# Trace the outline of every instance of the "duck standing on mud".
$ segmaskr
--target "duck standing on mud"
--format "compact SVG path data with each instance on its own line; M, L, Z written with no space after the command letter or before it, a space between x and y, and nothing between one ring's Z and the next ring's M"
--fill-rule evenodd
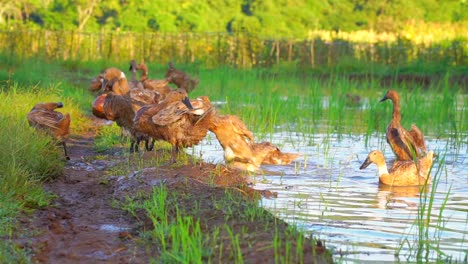
M118 126L122 128L122 134L130 136L131 141L130 152L134 152L139 150L139 144L141 141L145 141L145 147L148 151L152 150L154 141L150 144L150 138L143 134L138 132L134 127L133 120L135 116L135 112L145 105L154 103L158 101L158 97L157 93L141 88L136 88L130 89L124 73L116 68L108 68L101 74L102 90L103 94L97 98L93 103L93 112L97 117L95 110L100 109L102 103L102 114L106 120L115 121Z
M50 135L59 141L63 146L65 157L68 161L70 159L67 152L66 141L70 133L70 125L71 121L70 114L68 113L64 115L54 109L63 107L63 102L51 102L49 103L39 103L34 106L31 111L27 114L27 118L30 125L40 131L43 131Z
M213 116L215 111L207 97L201 97L197 102L197 107L193 107L184 89L179 89L170 92L163 101L159 103L142 107L136 114L134 119L134 123L137 130L157 140L163 140L168 142L172 145L171 158L170 162L175 163L179 150L184 147L189 147L198 144L206 135Z
M401 125L400 98L397 92L390 89L380 101L381 102L390 99L393 104L393 110L392 119L386 131L386 138L398 160L402 161L409 160L413 160L414 157L417 158L423 157L427 149L423 134L413 123L409 132Z
M382 184L393 186L418 186L427 184L431 184L431 180L430 171L432 166L434 153L430 151L423 157L418 159L416 163L413 161L396 161L388 171L384 155L379 150L375 150L371 152L360 167L361 170L367 168L371 163L375 163L378 167L379 181Z

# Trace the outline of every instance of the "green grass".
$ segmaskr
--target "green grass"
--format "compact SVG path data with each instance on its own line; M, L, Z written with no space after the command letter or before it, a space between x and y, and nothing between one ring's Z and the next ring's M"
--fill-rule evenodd
M377 66L369 70L369 65L354 65L357 72L376 73L367 80L353 80L343 68L310 72L294 67L278 66L270 69L256 68L244 70L227 67L211 69L198 65L175 65L201 80L199 86L190 96L208 95L212 101L224 101L218 112L238 115L255 134L257 139L267 139L273 132L282 131L305 134L304 140L317 145L318 151L328 152L331 146L326 139L322 142L314 142L313 137L306 136L320 133L344 136L350 134L364 134L368 139L378 132L384 132L391 118L392 108L389 102L378 103L389 87L381 85L382 76L393 76L395 80L400 73L424 73L425 65L401 68ZM21 59L0 54L0 59L4 62L0 67L0 126L2 130L0 137L1 152L0 193L0 234L8 237L17 216L20 212L47 205L51 198L40 186L41 182L59 175L63 164L62 149L55 146L50 138L36 134L27 124L25 116L35 103L47 101L63 101L65 106L62 111L70 112L72 117L72 133L81 133L89 127L83 115L91 113L91 105L94 95L88 91L89 81L105 68L115 66L129 74L127 63L113 64L106 62L52 61L41 58ZM428 136L435 138L446 138L450 146L458 149L468 143L467 136L468 126L467 111L468 100L466 87L449 82L450 73L446 71L443 79L426 87L416 84L398 84L394 82L390 86L401 94L402 126L409 128L413 122ZM114 125L103 128L96 139L96 150L104 152L116 146L127 149L129 143L121 140L119 128ZM180 215L175 221L181 230L164 229L164 236L181 232L181 240L190 239L183 234L183 227L197 228L197 220L184 218L181 208ZM167 65L148 63L151 78L163 78ZM166 247L166 258L177 260L188 258L199 259L199 254L180 256ZM262 217L262 213L253 207L248 207L244 216L250 220ZM149 165L141 161L135 168L128 163L117 169L124 173ZM361 96L361 103L357 105L347 103L346 94L354 94ZM423 260L429 246L423 242L418 247L417 256ZM421 222L418 241L427 241L424 226ZM427 207L423 207L422 215L432 211L428 197ZM178 243L178 250L187 249L186 241ZM10 262L16 257L10 256L2 262ZM163 160L152 161L152 166L160 164ZM441 73L439 68L428 71ZM0 252L5 251L5 247L0 246ZM223 202L217 201L219 206L223 207ZM182 158L181 164L188 161Z
M149 239L148 243L155 244L158 249L154 263L205 263L228 257L234 263L244 263L243 249L251 246L248 241L252 240L252 223L263 223L267 226L257 226L257 230L269 231L273 230L275 239L270 246L275 249L275 258L284 263L303 258L302 246L305 241L302 232L292 225L284 235L277 227L281 224L255 202L239 197L238 191L226 190L223 198L213 196L212 205L208 212L201 208L196 197L189 193L169 192L166 186L162 185L154 188L152 193L148 195L139 193L133 198L128 198L117 206L125 209L139 221L143 221L141 211L151 220L153 228L141 234L142 238ZM225 221L218 221L216 226L207 227L200 215L208 213L213 217L217 217L215 212L222 212ZM238 219L234 221L238 226L239 221L249 223L249 227L244 228L240 231L234 229L232 219ZM228 253L222 249L229 249Z
M20 262L24 260L23 252L18 254L19 250L10 250L15 247L8 244L9 238L16 234L11 233L15 226L17 217L21 213L28 213L34 209L48 205L53 197L42 188L42 182L52 179L61 174L64 164L63 148L58 145L56 141L43 133L39 133L27 123L26 115L36 103L50 101L64 101L63 111L71 113L73 123L72 128L86 129L85 124L80 122L82 116L73 101L60 96L61 90L56 86L44 87L40 85L24 86L14 82L0 82L0 110L3 114L0 118L0 126L2 130L0 137L1 150L0 169L0 235L5 238L5 242L0 245L0 252L7 251L12 254L0 254L0 262Z

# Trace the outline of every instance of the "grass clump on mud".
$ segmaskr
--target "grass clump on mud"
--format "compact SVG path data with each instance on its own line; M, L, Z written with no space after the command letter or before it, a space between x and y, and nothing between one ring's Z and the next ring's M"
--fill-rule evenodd
M295 228L274 217L268 212L258 206L259 194L246 195L244 190L233 187L217 187L188 177L178 182L161 182L145 195L139 192L132 198L127 197L120 205L132 215L137 218L143 227L139 236L143 243L152 248L156 245L158 250L153 254L152 263L258 263L262 261L275 259L275 263L310 263L314 261L332 262L331 255L324 253L324 248L316 245L317 241L307 238Z

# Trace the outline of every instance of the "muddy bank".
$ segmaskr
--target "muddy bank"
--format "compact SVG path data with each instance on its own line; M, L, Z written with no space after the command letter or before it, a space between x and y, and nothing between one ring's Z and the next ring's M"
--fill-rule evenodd
M276 255L287 255L286 251L296 252L297 246L295 242L288 243L291 248L287 249L286 242L293 238L286 223L265 212L253 220L245 215L246 209L261 196L274 197L272 193L253 190L247 185L243 173L190 159L186 165L171 165L151 166L137 170L132 170L128 173L117 168L139 160L122 154L125 150L111 150L106 156L93 150L95 129L84 135L73 135L69 143L70 161L67 161L62 176L45 184L45 189L57 196L49 207L36 210L33 215L22 217L19 233L24 234L15 242L21 247L31 252L32 260L39 263L148 263L150 259L160 260L160 244L141 234L152 229L154 225L143 210L136 210L136 216L122 209L122 204L129 199L139 199L150 194L154 187L164 185L170 193L176 193L177 200L171 200L173 206L169 211L168 219L176 218L176 207L184 214L200 221L202 233L209 234L219 230L216 241L211 241L212 248L205 258L215 263L234 263L236 256L235 247L226 227L239 237L239 246L245 263L274 263ZM322 246L305 238L301 254L294 254L290 260L294 262L315 263L329 263L332 259ZM163 149L143 154L143 159L150 159L162 154ZM101 125L95 118L89 119L97 126ZM227 204L220 206L220 201ZM276 250L274 243L276 238Z

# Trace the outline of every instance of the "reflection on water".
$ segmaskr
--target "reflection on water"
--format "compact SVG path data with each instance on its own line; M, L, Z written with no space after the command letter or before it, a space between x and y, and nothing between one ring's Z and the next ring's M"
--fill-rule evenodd
M414 247L418 228L414 225L422 199L419 187L397 187L379 186L376 166L372 165L365 170L358 169L370 151L376 149L382 150L388 161L393 155L386 142L383 134L372 135L366 148L365 136L344 135L339 139L334 135L308 135L296 134L274 134L271 141L286 152L297 152L305 154L290 166L263 166L266 170L275 172L276 175L265 175L257 176L256 188L278 192L278 197L273 199L262 199L262 206L281 218L300 227L326 242L326 246L335 250L335 258L349 262L374 261L408 261L415 252L410 250L409 246ZM440 250L454 260L464 260L468 244L468 169L468 150L465 145L462 149L446 148L448 142L427 137L428 148L435 151L439 156L439 161L445 154L445 165L436 160L431 174L438 177L429 224L429 237L440 244ZM190 151L194 154L202 156L205 161L216 163L223 163L223 152L214 136L210 136ZM438 221L440 209L443 206L442 222ZM402 245L398 260L395 254ZM444 202L449 191L448 201Z

